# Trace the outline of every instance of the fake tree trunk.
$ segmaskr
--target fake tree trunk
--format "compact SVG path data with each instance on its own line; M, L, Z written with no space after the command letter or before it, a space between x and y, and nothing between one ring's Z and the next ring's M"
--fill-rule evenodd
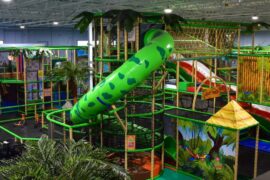
M211 148L209 152L209 156L211 160L214 158L214 154L218 154L222 145L223 145L223 141L224 137L219 135L218 135L214 138L208 131L207 133L209 137L213 142L214 144L212 148Z

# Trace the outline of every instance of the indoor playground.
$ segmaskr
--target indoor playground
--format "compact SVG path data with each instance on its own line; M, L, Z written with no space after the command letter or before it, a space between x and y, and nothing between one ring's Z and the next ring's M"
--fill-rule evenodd
M130 2L123 0L105 1L33 1L1 0L0 5L1 10L23 14L0 18L0 179L123 179L142 180L146 179L167 180L217 179L230 180L270 179L270 44L269 40L270 14L261 13L260 8L270 7L270 3L261 1L206 1L204 6L196 1L152 1L145 7L145 1ZM36 15L38 5L46 7L44 11ZM239 12L229 16L228 12Z

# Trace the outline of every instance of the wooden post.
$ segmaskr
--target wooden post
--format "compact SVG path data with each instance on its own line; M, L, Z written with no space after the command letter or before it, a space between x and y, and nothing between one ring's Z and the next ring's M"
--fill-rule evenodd
M41 82L42 86L42 103L43 101L42 107L44 111L45 108L45 103L44 105L45 101L45 95L44 88L45 90L44 77L44 70L45 72L44 65L44 57L42 54L42 61L41 59L42 63L41 64L42 78L41 77L42 83Z
M155 143L155 88L156 84L155 80L156 76L155 78L155 72L153 72L152 79L152 105L151 103L152 107L151 106L152 118L151 127L152 135L151 133L152 138L151 142L152 146L151 155L151 179L154 179L154 170L155 160L154 162L155 158L155 149L154 151Z
M103 80L102 79L103 69L103 61L102 63L103 57L103 39L104 35L103 32L104 34L103 29L103 19L101 16L100 21L100 40L99 44L100 48L100 59L101 61L99 63L99 73L100 77L99 81Z
M176 120L176 130L175 128L176 132L176 170L178 170L179 164L179 147L178 149L179 145L179 136L178 129L179 123L177 118ZM179 107L179 83L180 85L179 81L180 65L180 64L177 60L176 73L176 88L177 92L176 97L176 107ZM193 67L192 69L194 69Z
M25 107L25 115L29 114L27 112L28 109L27 108L27 94L28 96L27 89L27 71L26 73L27 69L27 59L28 58L24 57L24 64L23 62L24 66L24 97L25 95L24 99L25 103L24 101Z
M128 34L127 30L124 30L124 59L127 60L128 58Z
M239 69L240 64L239 60L240 62L240 46L241 36L240 38L241 34L241 27L239 27L238 30L238 53L237 57L238 55L237 62L237 87L239 87L239 77L240 71L239 73L240 67ZM238 89L236 92L236 101L238 98Z
M265 60L263 56L260 60L262 61L262 67L260 68L261 72L260 75L261 73L260 86L260 103L264 102L263 101L263 87L265 86L264 81L264 70Z
M234 173L234 180L237 180L238 172L238 160L239 156L238 158L239 154L239 130L237 130L236 133L236 141L235 154L235 158Z
M50 97L51 103L51 110L53 107L53 82L51 79L50 84L50 91L51 99ZM52 66L52 59L50 56L49 62L50 60L49 64L50 62L50 69L51 71L53 67Z
M120 60L120 24L121 23L117 22L117 60Z
M44 128L44 112L42 112L41 119L41 124L42 126L40 127Z
M66 86L66 95L67 93L66 99L68 102L69 98L69 81L67 81Z
M73 129L71 128L69 128L69 137L70 141L73 140Z
M78 63L76 61L76 49L74 49L73 52L73 56L74 64Z
M58 83L58 100L59 102L58 104L60 107L61 103L61 90L60 83Z
M140 36L139 38L140 34L140 27L139 29L140 23L140 18L138 18L135 29L135 47L136 53L139 49L139 48L140 40L139 42Z
M257 125L256 130L256 138L255 151L254 166L254 173L253 178L256 178L257 177L257 173L258 159L258 151L259 137L259 125Z
M103 145L103 116L101 113L101 117L100 130L100 146L102 149Z
M19 57L16 57L16 79L19 80Z
M127 135L128 135L127 132L128 134L127 127L128 129L127 122L125 119L125 124L122 120L118 114L116 110L116 106L114 105L111 106L114 111L114 114L116 118L120 124L124 131L124 135L125 135L124 139L125 143L125 163L124 167L125 165L125 170L128 170L128 150Z
M253 32L252 35L252 55L254 53L255 47L255 32Z
M66 143L66 131L64 126L63 129L63 142ZM66 113L64 112L62 112L63 123L66 124Z

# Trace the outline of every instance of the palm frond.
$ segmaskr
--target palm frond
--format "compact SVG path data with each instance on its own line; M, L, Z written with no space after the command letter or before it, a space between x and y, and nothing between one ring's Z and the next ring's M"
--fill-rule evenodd
M66 143L66 144L53 141L45 137L43 137L37 142L26 143L26 150L21 157L14 160L1 162L3 165L0 170L0 177L2 176L8 179L56 179L64 179L68 180L79 179L106 179L110 180L117 179L130 179L130 178L123 168L109 161L106 156L106 152L103 149L95 148L87 142L81 140L77 142L73 141Z
M77 29L81 30L80 31L80 33L82 33L86 31L89 25L93 20L94 18L94 14L91 12L90 12L85 11L81 13L74 17L73 20L77 19L81 19L75 24L74 28Z
M125 9L123 10L113 10L107 11L107 12L103 14L103 17L112 19L111 20L111 22L114 26L115 25L119 22L121 30L122 29L124 29L129 32L132 31L133 28L135 23L139 17L142 17L141 13L130 9Z

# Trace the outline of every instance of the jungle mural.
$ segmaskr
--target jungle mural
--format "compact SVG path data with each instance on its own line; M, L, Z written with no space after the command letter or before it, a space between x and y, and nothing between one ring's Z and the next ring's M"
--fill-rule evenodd
M189 121L179 120L178 134L179 140L179 162L181 170L186 171L197 176L199 176L209 180L219 179L220 180L224 180L233 179L234 175L234 171L233 168L235 160L235 149L236 135L235 131L230 130L219 127L215 127Z

